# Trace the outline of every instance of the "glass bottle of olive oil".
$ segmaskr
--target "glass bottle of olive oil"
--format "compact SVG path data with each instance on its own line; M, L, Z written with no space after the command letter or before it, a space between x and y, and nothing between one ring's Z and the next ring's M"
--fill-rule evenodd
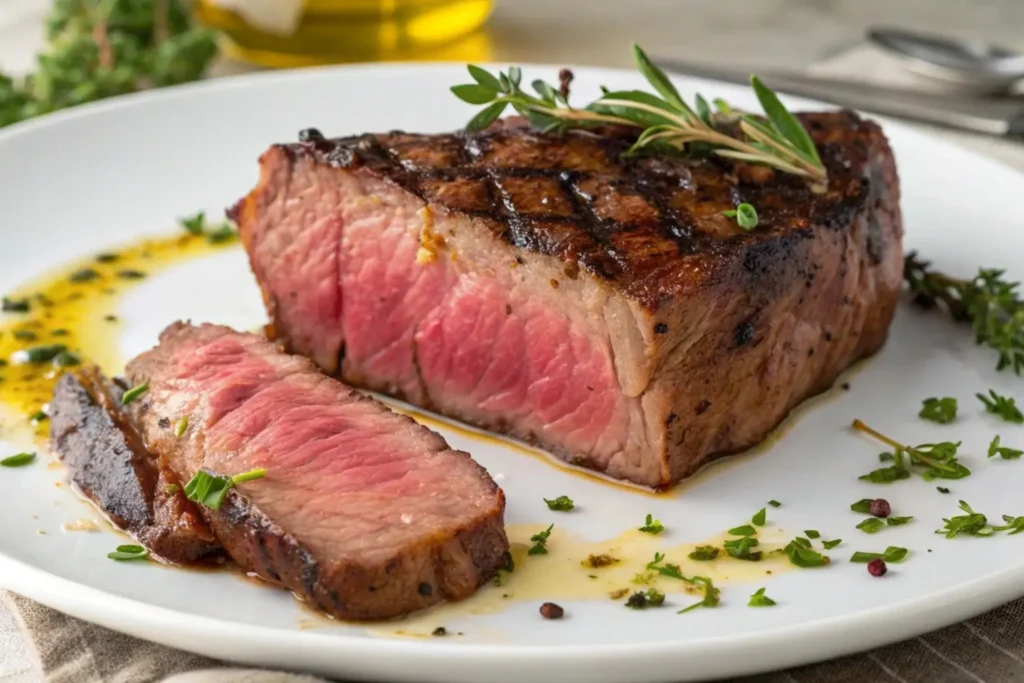
M437 60L482 61L490 58L490 44L487 35L475 31L486 21L493 7L493 0L196 0L195 5L199 19L223 32L226 38L225 50L234 58L270 67L291 67L353 61L402 60L432 59Z

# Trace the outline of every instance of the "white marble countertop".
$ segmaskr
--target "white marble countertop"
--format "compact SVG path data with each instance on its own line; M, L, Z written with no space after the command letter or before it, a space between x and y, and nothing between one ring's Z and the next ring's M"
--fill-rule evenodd
M867 26L889 24L998 42L1008 47L1024 48L1024 2L1017 0L628 0L498 0L498 7L487 29L493 40L496 61L629 66L628 43L640 39L651 54L685 58L795 68L803 68L832 59L858 45ZM32 67L35 52L42 43L42 17L52 0L0 0L0 70L21 74ZM0 604L0 683L38 683L42 678L13 618ZM1024 152L990 141L973 140L968 143L1024 169Z

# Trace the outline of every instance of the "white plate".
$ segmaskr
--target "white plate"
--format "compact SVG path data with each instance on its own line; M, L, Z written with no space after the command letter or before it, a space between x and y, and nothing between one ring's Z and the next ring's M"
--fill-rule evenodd
M64 474L40 465L0 473L0 585L84 619L169 645L240 662L364 679L454 681L678 681L749 673L831 657L901 639L965 618L1024 594L1024 536L948 540L933 533L962 497L990 515L1024 514L1024 462L987 461L983 450L996 432L1010 445L1024 444L1024 430L984 416L972 394L990 387L1012 395L1024 380L995 370L992 354L972 346L969 331L903 305L884 351L851 376L852 389L815 402L774 445L702 474L677 497L654 499L576 476L512 449L479 443L453 431L445 432L454 446L471 450L506 488L509 524L559 522L558 530L593 539L616 536L651 512L669 526L666 545L699 541L742 522L772 497L785 506L768 514L790 536L810 527L847 541L831 553L838 561L826 569L785 571L765 582L777 608L747 609L747 595L764 582L724 586L722 607L677 615L675 608L633 612L610 600L566 602L569 619L548 623L537 616L537 601L514 602L501 614L468 616L445 625L465 636L422 640L385 639L358 625L302 630L304 614L290 596L224 575L171 570L151 563L114 564L104 557L118 539L111 533L60 533L60 525L90 513L67 489L53 486ZM440 131L461 125L472 112L446 91L465 77L457 66L392 66L331 69L255 76L174 89L82 108L0 132L0 291L62 263L146 235L172 231L175 216L226 206L249 189L256 177L256 158L271 142L294 140L298 130L311 125L335 135L394 129ZM1024 244L1024 216L1015 201L1024 194L1024 178L1007 168L889 123L903 181L906 242L953 273L970 274L980 264L1020 271L1014 258ZM179 268L142 286L122 303L127 326L121 349L125 358L151 345L156 331L176 316L253 327L264 317L241 250L236 249ZM876 467L879 448L846 428L855 416L913 442L951 438L963 440L972 477L949 483L953 496L918 478L882 488L857 481L857 476ZM850 502L881 494L916 522L869 536L853 527L861 518L848 510ZM854 549L879 550L890 544L908 547L914 554L880 581L846 560ZM935 394L959 397L963 416L955 426L937 427L916 418L921 399ZM581 100L596 95L598 84L631 88L642 85L627 71L578 70L574 91ZM746 90L718 84L681 81L684 90L724 96L738 106L755 106ZM584 508L567 516L547 511L539 499L565 493ZM537 67L525 74L553 79L555 70Z

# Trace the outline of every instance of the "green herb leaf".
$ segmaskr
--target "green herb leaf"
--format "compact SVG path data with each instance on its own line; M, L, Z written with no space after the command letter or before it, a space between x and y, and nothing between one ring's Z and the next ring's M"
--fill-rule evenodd
M189 423L189 416L185 415L177 422L175 430L175 436L179 438L184 435L187 430Z
M861 500L851 505L850 508L852 511L864 514L870 514L870 506L874 499L861 499Z
M233 476L217 476L201 470L185 485L184 492L188 499L214 510L219 510L229 490L239 483L259 479L266 476L267 472L264 468L259 468Z
M830 550L842 543L842 539L836 539L830 540L823 541L823 546L826 550Z
M855 527L867 533L875 533L880 530L886 525L880 518L871 517L866 519Z
M149 382L147 381L124 392L121 399L121 405L127 405L149 390Z
M233 240L238 237L238 233L228 224L226 223L221 225L217 230L206 233L206 239L209 244L221 244Z
M760 561L762 557L762 552L751 552L751 549L758 546L759 542L757 538L750 536L743 536L745 537L724 541L723 546L729 556L739 559L751 561Z
M889 517L884 520L888 526L897 526L904 525L908 523L915 518L912 516L898 516L894 517Z
M468 103L477 105L491 103L498 95L497 90L488 88L484 86L476 84L453 85L450 89L459 99Z
M58 355L67 350L66 346L62 344L52 344L50 345L43 345L29 348L15 354L16 362L21 362L35 364L47 363L55 359Z
M919 416L923 419L932 421L941 424L948 424L955 420L957 413L957 399L950 397L938 398L932 397L924 400Z
M30 302L28 298L18 299L12 299L5 296L2 299L2 311L6 313L26 313L30 311Z
M884 553L868 552L854 552L850 561L856 563L867 563L875 559L882 559L888 563L897 563L902 561L908 555L908 550L905 548L889 546Z
M36 457L36 453L32 452L23 452L0 460L0 466L11 468L23 467L33 462Z
M702 600L678 611L677 614L683 614L702 607L715 607L719 605L720 601L720 590L713 585L713 581L707 577L695 576L689 582L703 588L703 596Z
M761 105L773 128L809 159L820 165L821 161L813 141L802 124L784 106L772 90L767 87L753 74L750 79L751 85Z
M754 525L761 527L765 526L766 522L766 508L762 508L753 516L751 520Z
M990 536L994 530L988 523L986 516L980 513L976 513L965 501L961 500L958 506L967 514L952 517L948 519L944 518L944 527L936 531L937 534L942 534L951 539L959 535Z
M504 101L498 101L488 106L482 110L469 121L466 126L466 130L470 132L474 132L482 130L486 128L499 118L507 106L508 102Z
M757 530L752 526L748 524L730 529L727 533L734 536L752 536L757 534Z
M726 210L721 212L724 217L735 218L738 225L745 230L749 231L753 229L758 225L759 219L755 207L748 203L740 203L735 210Z
M768 505L770 505L773 507L777 508L782 506L783 505L779 502L775 500L772 500L768 501Z
M634 43L633 48L634 60L639 71L657 92L671 105L693 119L699 118L696 114L682 99L677 90L666 75L656 66L650 60L640 46Z
M205 232L205 212L200 211L192 216L180 218L179 223L183 229L184 229L189 233L196 236L201 235Z
M53 363L59 367L71 367L79 365L81 361L78 356L66 350L62 350L53 360Z
M665 599L665 595L653 588L646 591L633 593L627 600L625 604L627 608L636 609L645 609L651 607L658 607L664 604Z
M264 468L254 468L252 470L232 476L231 481L235 484L261 479L266 477L268 471Z
M899 474L899 469L917 468L916 472L927 481L938 479L959 479L970 475L970 470L958 462L956 455L961 442L946 442L922 444L915 446L907 446L892 439L869 427L860 420L854 420L852 424L853 428L879 440L893 448L893 458L896 464L891 467L875 471L860 478L869 480L882 482L905 478L910 474Z
M976 394L977 398L984 404L987 412L994 414L998 416L1005 421L1016 424L1020 424L1024 423L1024 415L1016 406L1014 398L1000 395L990 388L988 397L980 393Z
M766 588L762 587L752 594L748 603L748 607L760 607L775 606L777 602L765 595Z
M719 549L713 546L707 545L699 546L688 555L689 559L696 561L710 561L716 559L719 554Z
M543 499L549 509L553 511L569 511L573 510L575 506L573 500L567 496L561 495L554 499Z
M547 529L532 536L530 539L534 544L528 551L528 555L548 554L547 543L553 528L555 524L551 524Z
M936 487L936 489L941 493L946 494L950 493L950 489L943 487Z
M496 92L502 90L502 86L498 79L489 72L478 66L470 64L466 66L470 75L478 84Z
M129 561L146 559L150 554L148 550L141 546L137 545L121 545L117 547L115 552L108 553L107 558L117 561Z
M794 540L785 546L784 551L788 556L793 565L803 568L811 568L824 566L830 564L830 558Z
M802 547L811 549L812 545L809 539L802 537L795 537L792 542Z
M1012 460L1020 458L1024 451L1000 446L1000 436L996 435L993 439L989 446L988 453L988 458L999 456L1003 459Z
M806 536L810 539L820 539L820 533L816 530L805 530L804 532Z
M647 514L645 518L645 524L639 528L639 531L656 535L661 533L664 531L664 527L660 521L653 519L652 514Z
M868 481L872 483L890 483L910 477L910 472L905 468L898 465L887 467L874 470L858 478L861 480Z
M82 283L89 282L98 278L100 273L92 268L84 268L75 271L69 276L69 280L74 283Z
M882 553L867 552L855 551L850 559L850 562L857 563L867 563L875 559L879 559L882 557Z
M993 531L1009 531L1009 535L1013 535L1024 532L1024 516L1013 517L1008 515L1003 515L1003 520L1007 523L993 528Z

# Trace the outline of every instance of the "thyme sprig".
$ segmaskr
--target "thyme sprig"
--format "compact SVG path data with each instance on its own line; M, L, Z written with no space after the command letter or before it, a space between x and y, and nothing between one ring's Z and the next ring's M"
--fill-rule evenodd
M852 424L853 428L884 443L893 449L892 454L883 454L894 461L894 465L864 475L859 479L880 483L886 483L908 477L912 467L917 467L920 475L927 481L938 479L960 479L970 475L970 470L957 461L957 452L961 442L944 442L911 446L903 444L873 429L857 418Z
M541 80L535 80L530 84L536 96L521 88L522 72L518 66L495 75L475 65L467 66L475 83L452 86L451 91L460 99L473 105L487 105L467 123L467 131L481 130L493 123L510 106L534 126L546 132L603 126L623 126L641 130L630 152L644 149L664 153L684 154L705 153L767 166L809 179L816 190L822 190L827 180L827 173L810 136L800 121L787 110L773 91L752 75L751 84L764 112L763 118L737 111L720 99L714 100L714 109L699 93L692 108L682 97L665 73L653 64L641 48L633 44L633 55L636 66L657 94L639 90L605 91L601 97L582 108L574 108L568 101L568 79L563 76L561 87L557 88Z
M1018 294L1019 283L1006 280L1004 270L982 268L974 277L966 280L954 278L931 269L929 262L920 259L912 252L906 256L904 264L904 279L908 284L916 304L927 309L942 306L955 321L971 323L977 344L988 346L998 353L997 371L1011 367L1017 376L1024 372L1024 308Z

